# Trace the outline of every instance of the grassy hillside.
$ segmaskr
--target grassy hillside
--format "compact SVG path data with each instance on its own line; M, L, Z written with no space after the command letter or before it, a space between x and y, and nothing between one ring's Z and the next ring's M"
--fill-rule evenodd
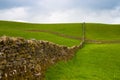
M120 25L116 25L102 24L93 24L90 23L86 24L86 36L88 39L99 40L120 40Z
M41 38L36 35L40 34L41 36L41 32L45 33L49 33L49 35L55 35L59 36L57 34L53 34L50 32L56 33L63 34L67 36L70 36L80 38L82 37L82 25L81 23L77 23L61 24L34 24L26 23L14 22L4 21L0 21L0 36L4 35L13 36L19 36L27 38L34 38L39 39L43 39L45 38ZM87 23L85 24L86 30L86 37L87 39L100 40L120 40L120 25L115 25L101 24L97 24ZM44 37L46 37L45 34ZM50 39L45 39L48 40ZM53 41L52 39L51 41ZM45 31L47 32L44 32Z
M1 29L5 29L6 28L11 29L8 27L11 27L13 31L13 28L15 30L19 30L17 31L22 30L22 31L25 30L23 31L30 30L45 30L49 31L58 32L62 34L70 35L73 36L77 36L81 37L82 35L81 31L82 33L82 24L77 23L65 24L38 24L24 23L14 22L0 21L0 25Z
M32 24L24 23L14 22L0 21L0 36L6 35L7 36L12 36L23 37L27 39L36 39L47 40L58 44L70 46L77 45L80 43L80 40L77 40L63 37L56 35L58 34L53 34L49 32L49 31L56 32L58 32L60 34L65 34L66 36L73 35L81 35L79 36L83 35L81 33L81 28L80 24ZM46 31L48 31L48 32L41 32L41 30ZM30 30L38 30L36 31L28 31Z
M120 44L98 44L100 45L96 44L87 44L83 49L79 50L79 51L73 59L66 63L62 62L59 63L55 65L48 70L46 74L46 80L120 80L120 75L119 77L120 73Z
M73 59L65 63L64 62L60 62L57 64L51 67L50 67L46 73L46 80L120 80L120 76L119 78L120 72L120 48L120 44L86 44L75 56ZM16 36L23 37L27 39L37 39L46 40L59 44L68 46L79 45L81 41L82 33L82 25L81 23L61 24L36 24L24 23L16 22L0 21L0 36L6 35L7 36ZM85 28L86 33L85 36L87 39L94 40L102 40L109 41L113 40L115 41L120 40L120 25L114 25L102 24L98 24L86 23Z

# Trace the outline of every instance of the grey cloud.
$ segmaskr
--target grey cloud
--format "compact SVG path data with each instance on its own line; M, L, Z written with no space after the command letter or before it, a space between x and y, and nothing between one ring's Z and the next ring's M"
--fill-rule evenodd
M99 0L33 0L35 1L31 0L0 0L0 8L1 6L0 13L0 19L5 20L16 20L20 21L35 22L48 23L53 22L51 23L65 22L84 22L82 21L90 22L94 22L111 23L116 23L120 22L120 14L119 16L120 10L120 6L118 5L120 1L118 0ZM7 5L6 7L3 6L6 6L1 3L3 3ZM2 8L3 7L5 8Z
M78 7L82 7L92 9L98 10L97 9L99 10L106 9L111 9L117 7L115 6L119 6L120 2L120 0L76 0L74 3L75 6Z
M36 1L34 0L0 0L0 9L4 9L16 7L31 6L35 6L37 0Z

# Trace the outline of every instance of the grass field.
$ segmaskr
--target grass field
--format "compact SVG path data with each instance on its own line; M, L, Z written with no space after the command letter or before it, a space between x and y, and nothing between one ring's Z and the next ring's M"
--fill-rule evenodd
M101 24L92 24L88 23L87 25L86 23L86 35L88 39L101 40L120 40L120 25L115 25Z
M81 27L78 26L81 24L32 24L24 23L12 22L0 21L0 36L6 35L7 36L23 37L27 39L31 39L44 40L50 41L61 45L71 46L75 45L79 45L80 41L79 39L79 41L74 39L66 38L59 36L55 35L57 34L52 34L48 32L49 33L44 32L40 32L30 31L28 30L46 30L55 32L59 32L60 34L73 35L82 35L81 32Z
M57 32L61 34L65 34L65 35L77 37L81 38L82 36L82 24L80 23L59 24L32 24L24 23L12 22L0 21L0 36L4 35L5 33L5 35L16 36L21 36L26 38L30 38L43 39L39 37L36 35L40 34L40 32L36 32L36 33L31 31L31 32L28 30L36 30L40 31L38 30ZM86 37L87 39L100 40L120 40L120 25L115 25L101 24L97 24L87 23L85 24L86 28Z
M120 80L120 46L119 42L118 44L85 44L85 46L77 52L73 59L67 62L60 62L53 66L52 66L47 70L46 75L46 80ZM61 24L36 24L22 23L16 22L0 21L0 36L6 35L7 36L12 36L23 37L27 39L31 39L44 40L50 41L61 45L71 46L80 44L81 40L72 38L74 37L81 38L82 36L82 25L81 23ZM102 24L98 24L86 23L85 27L86 31L85 37L88 39L95 40L103 40L108 41L112 40L117 41L115 40L120 40L120 25L114 25ZM55 33L58 33L63 35L65 36L61 36ZM70 38L66 37L68 36L72 36Z
M120 80L120 48L120 44L98 44L100 45L96 44L86 44L85 47L80 50L79 51L73 59L66 63L62 62L59 63L53 66L47 71L46 76L46 80Z

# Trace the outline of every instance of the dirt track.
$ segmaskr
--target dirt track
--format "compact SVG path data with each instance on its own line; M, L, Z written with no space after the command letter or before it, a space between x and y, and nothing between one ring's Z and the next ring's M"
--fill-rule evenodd
M82 38L81 37L73 36L68 35L59 33L60 32L56 32L45 30L28 30L26 31L33 32L43 32L53 34L58 36L67 38L72 39L78 40L82 41ZM89 39L85 39L85 42L88 43L102 44L110 44L117 43L115 44L120 43L120 40L97 40Z
M52 34L56 35L67 38L79 40L82 40L82 38L74 36L66 35L67 34L62 34L58 32L56 32L45 30L28 30L26 31L33 32L43 32Z

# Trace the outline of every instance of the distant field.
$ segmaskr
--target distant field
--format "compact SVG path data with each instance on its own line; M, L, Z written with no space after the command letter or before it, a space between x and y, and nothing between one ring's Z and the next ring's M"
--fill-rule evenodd
M59 63L55 65L48 69L48 70L46 74L46 80L120 80L120 48L120 44L87 44L83 49L79 50L79 51L73 59L66 63L62 62Z
M77 36L81 37L82 35L81 31L82 33L82 24L77 23L65 24L34 24L26 23L12 22L0 21L0 28L4 30L7 28L10 30L24 31L27 30L46 30L50 31L59 32L59 33L73 36Z
M48 32L47 34L47 32L43 32L29 31L30 30L36 30L40 31L38 30L57 32L60 34L64 34L70 36L68 35L72 36L70 35L74 36L74 35L78 36L79 34L80 38L82 36L81 31L82 33L81 28L81 24L30 24L26 23L12 22L0 21L0 36L6 35L7 36L23 37L27 39L31 39L44 40L50 41L61 45L71 46L75 45L79 45L80 41L81 40L77 40L75 39L62 37L55 34L52 34Z
M99 40L120 40L120 25L115 25L101 24L92 24L88 23L87 25L86 23L86 36L88 39Z
M28 23L12 22L4 21L0 21L0 36L4 35L13 36L19 36L27 38L34 38L39 39L43 39L45 38L40 38L40 36L38 37L37 35L41 33L40 31L44 31L53 32L66 35L69 36L77 37L78 38L82 38L82 24L80 23L74 23L58 24L32 24ZM115 25L101 24L97 24L87 23L85 24L86 32L86 39L99 40L120 40L120 25ZM33 31L30 32L30 30L37 30L37 32ZM54 34L48 33L50 34L48 35L56 35ZM44 37L46 37L45 34ZM42 32L45 33L47 32ZM52 39L51 41L53 41Z

